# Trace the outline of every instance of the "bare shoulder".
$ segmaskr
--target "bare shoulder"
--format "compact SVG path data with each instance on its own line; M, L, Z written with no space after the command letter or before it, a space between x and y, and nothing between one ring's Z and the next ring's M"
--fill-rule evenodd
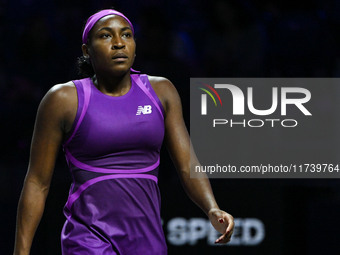
M162 103L164 108L165 108L165 112L171 105L180 103L180 98L178 93L175 87L171 81L166 78L162 77L154 76L148 76L151 85Z
M54 85L55 86L51 87L44 97L41 102L41 106L45 106L49 105L52 107L54 106L60 108L58 109L63 108L74 104L74 102L77 102L77 93L76 88L73 82L72 83L71 81L66 83Z
M166 78L157 76L150 76L148 75L149 80L154 90L176 90L174 85L173 85L171 81Z
M77 96L76 88L73 82L71 81L66 83L61 84L57 84L52 87L47 93L45 97L49 97L54 98L58 100L68 100L74 98L74 96Z
M74 83L70 81L66 83L54 85L46 94L42 100L39 107L38 113L41 113L45 119L53 119L58 122L62 124L64 131L67 132L71 127L76 115L77 111L78 100L77 95L77 91Z
M71 81L68 82L54 85L51 89L52 90L71 90L76 89L74 83Z

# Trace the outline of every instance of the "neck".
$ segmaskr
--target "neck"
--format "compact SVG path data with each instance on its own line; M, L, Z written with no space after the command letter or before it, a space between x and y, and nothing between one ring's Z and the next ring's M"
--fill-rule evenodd
M94 84L98 89L98 90L107 95L114 96L120 96L124 95L130 90L131 86L131 84L130 71L125 74L120 76L111 76L111 77L96 75L92 77L92 80Z

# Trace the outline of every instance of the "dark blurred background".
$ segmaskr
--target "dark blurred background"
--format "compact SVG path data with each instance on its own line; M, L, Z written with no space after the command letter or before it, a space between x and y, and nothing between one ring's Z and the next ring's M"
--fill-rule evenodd
M181 95L185 120L189 129L189 77L340 77L340 0L283 1L275 0L209 0L171 0L118 1L102 0L93 1L77 0L0 0L0 173L0 254L12 254L14 242L16 208L27 167L30 143L37 107L44 94L52 85L80 78L75 64L77 57L81 55L81 40L82 28L87 18L100 9L113 7L122 12L133 22L136 32L137 54L134 68L150 75L165 76L173 82ZM233 179L211 180L218 204L238 219L234 244L225 246L209 245L209 229L201 224L206 217L186 196L165 148L162 151L162 164L159 182L162 196L162 213L165 234L169 243L169 254L340 254L340 248L337 240L340 235L340 183L339 179L269 180ZM64 219L62 208L66 201L71 180L64 157L61 151L56 167L44 215L34 240L32 254L60 254L60 234ZM263 223L264 236L261 241L252 245L246 242L246 223L251 218ZM329 110L329 118L323 125L335 127L339 126L338 111ZM316 135L321 145L324 139L338 139L337 128L326 128L327 136ZM316 162L321 163L339 163L338 146L334 141L334 148L328 148L332 162ZM337 103L340 95L320 90L327 97L318 107L328 109L327 95L331 94ZM254 228L248 234L256 237L258 229Z

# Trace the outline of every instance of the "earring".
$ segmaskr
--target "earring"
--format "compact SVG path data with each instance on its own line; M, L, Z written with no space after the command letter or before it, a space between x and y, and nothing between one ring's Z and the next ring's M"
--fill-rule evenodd
M84 57L87 64L88 63L89 65L90 61L90 56L89 55L85 55Z

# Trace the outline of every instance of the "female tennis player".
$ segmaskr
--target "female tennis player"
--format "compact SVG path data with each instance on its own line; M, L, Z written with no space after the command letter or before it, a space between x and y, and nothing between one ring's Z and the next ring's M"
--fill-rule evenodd
M97 12L88 19L83 32L82 56L79 61L80 69L89 77L53 86L43 98L38 110L33 137L29 165L18 207L16 239L14 254L29 254L34 235L43 213L58 150L63 146L73 180L68 199L64 208L66 219L61 236L62 254L67 255L102 254L145 255L168 254L160 216L160 197L157 181L159 166L160 148L164 140L185 189L190 198L206 213L212 224L221 234L215 243L225 243L229 241L233 232L234 223L232 216L219 208L215 200L209 181L204 174L198 178L190 178L190 169L199 164L190 143L190 139L183 120L180 98L172 83L164 78L138 74L132 67L135 56L134 28L129 20L121 13L111 9Z

